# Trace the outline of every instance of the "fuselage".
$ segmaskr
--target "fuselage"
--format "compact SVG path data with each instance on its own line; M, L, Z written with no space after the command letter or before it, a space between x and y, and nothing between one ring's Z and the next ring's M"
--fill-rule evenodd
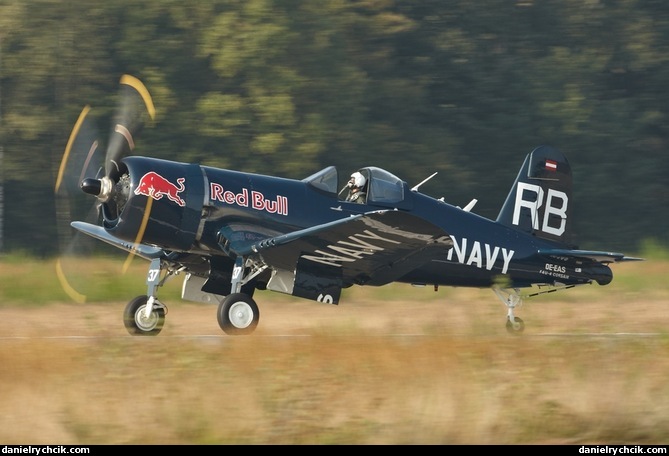
M125 159L130 170L132 195L123 214L107 227L113 234L131 241L138 228L117 223L130 218L125 211L142 211L144 203L133 203L134 196L153 196L154 202L144 238L146 242L166 249L227 256L226 242L240 240L253 242L316 226L369 211L388 210L404 211L429 221L440 228L452 238L453 245L402 277L398 281L420 284L484 287L503 282L510 286L528 286L535 283L581 284L594 280L603 284L611 281L611 270L605 265L576 262L573 258L539 255L540 249L567 248L564 244L548 240L514 229L411 189L402 181L392 182L390 198L379 189L376 199L363 204L345 202L338 196L336 174L333 182L326 184L316 180L297 180L139 157ZM379 177L393 176L382 172ZM160 188L151 187L155 181Z

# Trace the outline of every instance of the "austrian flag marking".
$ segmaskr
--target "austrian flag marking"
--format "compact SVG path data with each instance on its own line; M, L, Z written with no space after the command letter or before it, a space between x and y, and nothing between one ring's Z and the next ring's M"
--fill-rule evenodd
M546 170L555 171L557 170L557 162L553 160L547 159L545 165Z

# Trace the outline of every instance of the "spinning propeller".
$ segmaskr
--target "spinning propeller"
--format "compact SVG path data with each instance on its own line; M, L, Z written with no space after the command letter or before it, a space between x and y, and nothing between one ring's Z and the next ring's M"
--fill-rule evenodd
M86 301L85 284L71 284L76 278L77 258L91 253L93 247L88 243L93 239L78 232L72 237L73 230L69 225L72 220L83 220L97 225L104 210L104 219L108 220L117 218L127 199L130 183L128 177L123 175L120 161L134 150L136 137L147 121L155 119L155 109L149 92L137 78L124 74L120 80L120 97L106 151L103 155L97 130L89 116L90 106L84 107L72 131L62 158L55 186L57 219L61 249L61 256L56 263L56 271L64 291L76 302L82 303ZM147 198L143 223L137 233L135 244L141 242L150 213L152 198ZM133 255L131 251L122 270L127 270ZM97 196L97 200L91 209L89 195Z

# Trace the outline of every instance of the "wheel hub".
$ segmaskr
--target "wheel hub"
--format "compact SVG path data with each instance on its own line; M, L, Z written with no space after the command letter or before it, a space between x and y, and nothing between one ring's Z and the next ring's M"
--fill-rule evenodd
M145 331L149 331L153 329L157 326L159 319L158 313L153 310L147 318L146 313L146 305L144 305L139 307L135 313L135 322L139 328Z
M249 306L242 302L231 305L229 313L230 321L235 327L240 328L244 328L248 327L251 323L253 319L253 313Z

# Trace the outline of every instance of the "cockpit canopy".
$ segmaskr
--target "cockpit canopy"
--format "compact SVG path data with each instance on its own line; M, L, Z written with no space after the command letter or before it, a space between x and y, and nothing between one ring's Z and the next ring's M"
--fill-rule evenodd
M392 206L404 206L405 199L407 196L407 185L399 178L393 174L381 168L371 166L358 169L367 179L367 204L371 205ZM337 168L332 165L302 180L318 189L338 196L344 191L339 191L338 186L339 181Z

